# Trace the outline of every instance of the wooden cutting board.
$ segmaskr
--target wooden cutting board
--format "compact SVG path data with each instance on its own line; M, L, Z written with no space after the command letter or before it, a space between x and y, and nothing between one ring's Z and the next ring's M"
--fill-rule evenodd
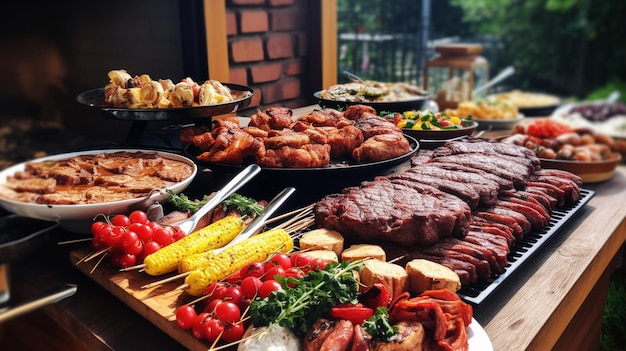
M175 312L178 307L190 302L198 298L187 294L182 290L175 289L184 283L184 279L182 278L151 288L144 289L140 288L147 284L160 280L166 277L153 277L139 270L122 272L112 266L106 257L99 263L100 256L85 262L81 260L93 253L93 249L89 247L70 251L70 258L73 265L105 289L111 293L167 334L179 342L188 349L194 351L206 351L211 346L194 338L190 331L179 328L176 323Z

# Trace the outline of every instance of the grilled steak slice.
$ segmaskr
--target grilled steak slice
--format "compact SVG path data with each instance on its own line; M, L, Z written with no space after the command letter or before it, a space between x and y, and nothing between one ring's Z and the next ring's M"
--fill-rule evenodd
M484 211L479 211L472 214L478 217L482 218L490 222L501 224L510 228L511 229L516 240L520 239L524 236L524 231L515 218L507 214L495 213L491 211L486 210Z
M524 215L530 224L532 230L542 230L549 222L549 218L544 217L543 214L538 211L530 206L524 203L519 203L514 201L510 201L503 199L499 199L496 206L507 208L520 214Z
M442 182L440 178L424 174L420 174L412 169L407 171L390 175L388 177L392 182L398 179L405 180L409 182L426 183L440 190L455 196L467 203L472 210L478 207L480 199L480 195L475 188L467 184L462 183Z
M467 230L471 212L468 206L459 199L444 195L432 188L432 193L439 193L441 198L432 194L419 192L414 188L400 182L393 182L381 179L364 183L358 187L346 188L341 194L329 195L317 202L315 208L317 226L339 231L349 240L357 238L362 240L375 242L386 241L410 246L419 245L427 245L437 242L440 238L452 235L455 230Z
M436 244L431 246L416 248L415 251L429 255L436 256L440 256L448 258L452 258L469 263L476 267L477 280L487 280L491 278L492 274L489 262L483 259L475 257L469 254L460 252L442 247Z
M500 196L504 198L514 198L534 203L542 207L549 213L553 210L556 205L556 199L552 198L546 194L542 192L538 192L532 193L533 192L519 190L509 191L509 190L500 192Z
M475 216L472 220L472 224L470 225L469 232L478 232L496 236L503 238L506 242L508 247L512 247L515 245L516 239L511 228L508 227L499 223L491 222L484 219L480 222L475 220Z
M564 170L556 169L542 169L535 172L536 175L544 175L555 176L561 178L569 179L575 182L579 187L583 185L583 182L581 177L573 173Z
M450 170L436 166L432 164L426 164L422 166L410 168L407 172L419 174L421 176L429 176L436 177L450 182L441 182L444 184L451 184L448 186L454 186L459 183L464 184L472 188L479 196L479 205L484 206L490 206L494 204L497 199L500 187L498 183L492 180L484 178L475 173L456 170Z
M513 144L509 144L492 141L488 141L483 139L476 139L466 138L468 139L450 142L446 142L443 146L436 149L435 152L436 155L445 155L469 153L481 153L493 155L504 156L510 159L515 159L520 161L518 162L528 163L531 168L536 168L540 165L540 161L533 151L525 147Z
M514 162L498 158L492 155L478 154L460 154L456 155L442 156L432 158L430 162L459 164L464 166L471 167L501 176L512 181L515 188L523 188L525 187L531 173L528 169Z
M501 266L499 261L497 258L495 253L489 248L480 244L476 244L465 240L465 238L461 239L451 238L446 238L435 245L437 245L443 248L450 249L459 252L468 254L479 259L487 261L493 274L498 274L503 272L504 266Z
M534 192L538 192L546 194L556 199L556 206L562 206L566 204L565 195L565 191L557 186L556 185L540 181L534 181L532 180L527 183L526 191Z
M565 205L574 204L580 200L580 186L574 180L567 178L562 178L559 176L548 175L542 174L535 174L532 178L533 181L538 182L542 182L554 185L560 189L564 191L563 197L563 201Z
M531 230L532 226L529 220L522 214L508 208L498 205L489 208L485 210L488 212L508 216L514 219L519 225L522 229L522 236L529 232Z

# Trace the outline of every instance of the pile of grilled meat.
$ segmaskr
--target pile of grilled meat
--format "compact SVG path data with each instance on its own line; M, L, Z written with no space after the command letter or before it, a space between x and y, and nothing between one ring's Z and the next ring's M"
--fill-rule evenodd
M386 247L387 257L396 258L401 264L415 258L424 258L440 263L452 269L460 276L463 285L488 280L503 272L507 265L507 256L517 241L532 231L540 231L548 225L554 208L575 204L580 199L582 180L576 175L565 171L541 168L540 161L532 151L523 147L489 140L471 139L449 142L433 150L421 150L410 160L412 168L344 189L341 193L328 195L315 204L316 225L341 232L348 242L374 242Z

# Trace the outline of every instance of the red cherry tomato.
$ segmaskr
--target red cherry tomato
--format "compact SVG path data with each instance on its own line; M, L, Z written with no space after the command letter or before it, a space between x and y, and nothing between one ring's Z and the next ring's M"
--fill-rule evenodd
M282 286L278 281L270 279L263 282L259 288L259 291L258 296L262 299L263 299L269 296L271 292L276 291L282 289Z
M281 267L286 270L292 267L291 261L290 257L286 254L282 253L276 253L278 254L274 254L270 257L269 262L270 262Z
M210 313L203 312L203 313L198 314L196 320L192 326L192 333L194 337L198 340L202 340L206 338L205 328L203 326L204 323L211 318L211 317Z
M131 223L131 221L128 216L121 214L120 214L113 216L111 219L111 224L115 226L120 226L125 227L130 225Z
M211 318L206 320L203 324L204 328L204 334L207 340L212 343L219 338L224 330L224 323L218 319L214 318Z
M278 276L285 277L286 273L286 270L280 266L270 266L272 267L266 269L266 271L265 276L261 279L264 280L274 280L276 276Z
M153 240L154 230L149 225L141 223L133 223L127 228L131 231L135 232L138 236L140 240L141 240L145 243Z
M132 224L133 223L138 223L145 224L148 222L148 218L147 214L143 211L139 210L134 210L136 211L131 212L128 217Z
M136 255L125 253L119 257L119 267L124 268L130 267L135 265L137 263L137 259Z
M121 238L121 236L124 232L126 230L122 227L118 227L116 226L105 232L102 239L107 246L113 246L118 244Z
M305 267L309 265L312 259L313 258L309 255L305 253L293 253L290 258L292 267L296 267L301 268Z
M218 298L214 298L216 299L211 299L205 307L203 311L204 312L210 313L214 313L215 310L217 306L218 305L223 302L223 300Z
M227 284L223 282L217 282L210 285L209 286L205 291L205 295L209 296L209 298L216 299L223 299L227 296L227 292L228 284Z
M189 305L184 305L179 307L176 311L176 318L177 324L181 329L186 330L190 329L196 321L197 315L193 307Z
M252 262L243 267L240 271L240 274L242 278L244 278L248 276L261 277L265 272L265 265L259 262Z
M120 245L123 251L129 254L138 255L143 252L143 244L136 233L132 231L127 231L121 235L120 241Z
M144 244L143 252L143 255L144 257L149 255L150 254L155 252L161 248L161 245L154 241L150 241Z
M234 323L240 320L241 316L241 312L239 308L235 303L228 301L224 301L215 306L215 316L224 322L229 323Z
M173 233L171 229L165 228L162 227L154 231L154 233L153 240L160 244L163 247L168 245L172 243L173 241Z
M241 281L241 292L245 298L252 299L258 295L259 288L263 282L262 282L260 278L252 276L248 276Z
M227 301L231 302L235 304L239 307L243 306L244 298L241 288L239 285L230 285L226 290L224 300Z
M311 260L310 265L310 269L317 270L322 270L326 267L327 263L327 261L321 258L315 258Z
M233 342L237 341L241 339L245 331L245 327L244 327L243 323L234 323L236 324L227 325L224 329L222 336L222 340L227 343Z

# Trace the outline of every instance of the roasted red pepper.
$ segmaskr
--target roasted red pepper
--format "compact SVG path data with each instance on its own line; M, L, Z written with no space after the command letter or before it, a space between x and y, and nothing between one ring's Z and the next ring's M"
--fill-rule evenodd
M391 295L389 291L384 284L380 283L376 283L366 290L366 291L359 295L359 302L368 307L375 310L379 307L388 307L391 301Z
M329 315L334 318L341 319L349 320L354 324L362 324L363 322L374 314L374 310L363 305L364 304L340 304L335 306L330 309Z

